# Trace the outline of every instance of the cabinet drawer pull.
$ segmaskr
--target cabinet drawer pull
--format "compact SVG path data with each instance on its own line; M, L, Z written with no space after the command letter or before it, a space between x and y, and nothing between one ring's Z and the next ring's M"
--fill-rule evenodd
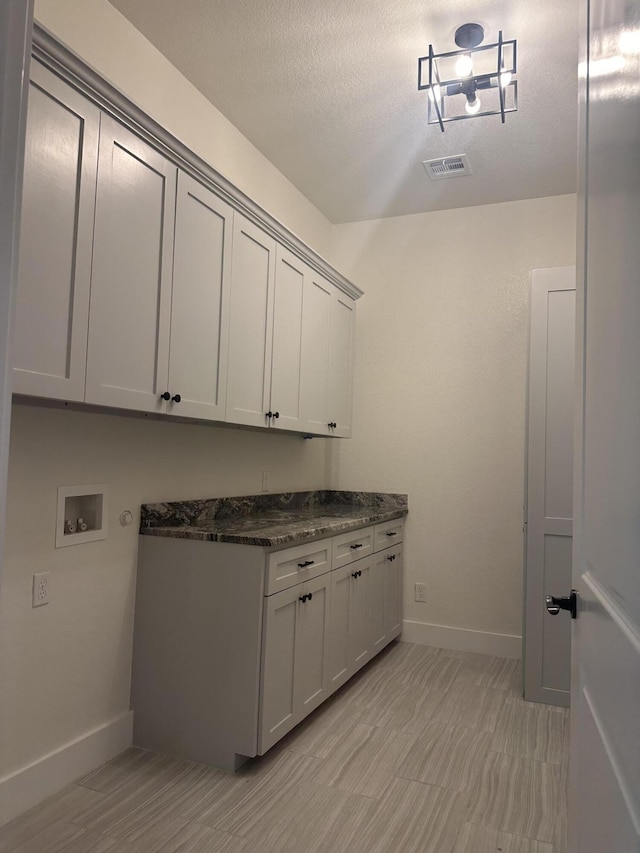
M308 595L306 594L303 595L299 597L299 599L300 602L304 603L307 601Z
M394 532L387 532L386 535L388 537L393 537L397 535L397 531L392 531Z
M337 423L335 422L330 422L329 424L328 422L328 427L333 429L337 428Z
M389 555L387 558L388 561L393 561L396 559L396 555Z
M171 398L172 401L176 403L180 403L181 401L181 395L179 394L177 394L172 397Z
M308 600L311 600L312 598L312 593L308 593Z
M351 549L354 550L358 549L363 547L363 543L358 543L360 544L355 544L350 546Z
M310 560L299 563L298 564L298 568L302 569L315 564L315 560Z
M268 411L270 412L265 413L266 418L273 418L277 419L280 417L280 413L278 411L274 412Z
M167 401L169 401L171 397L171 394L167 391L166 391L160 395L160 399Z
M362 571L360 570L358 570L352 573L352 577L356 579L362 575Z

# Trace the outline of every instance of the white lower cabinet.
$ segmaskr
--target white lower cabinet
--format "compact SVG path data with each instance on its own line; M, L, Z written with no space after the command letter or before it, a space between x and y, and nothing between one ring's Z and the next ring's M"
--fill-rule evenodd
M234 770L251 756L263 754L401 632L402 520L396 520L276 551L254 546L141 536L135 615L132 702L134 710L134 745ZM373 551L373 544L386 545L391 539L395 544Z

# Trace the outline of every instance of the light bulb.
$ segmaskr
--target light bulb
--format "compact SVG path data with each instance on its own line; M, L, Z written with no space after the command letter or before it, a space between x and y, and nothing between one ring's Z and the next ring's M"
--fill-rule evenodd
M473 70L473 64L470 54L462 54L457 60L455 66L456 73L459 78L470 76Z
M481 104L480 99L475 95L472 101L467 100L465 107L467 114L472 115L476 114L480 110Z
M439 84L436 83L430 88L428 93L430 98L432 102L436 101L440 101L441 97L441 90Z

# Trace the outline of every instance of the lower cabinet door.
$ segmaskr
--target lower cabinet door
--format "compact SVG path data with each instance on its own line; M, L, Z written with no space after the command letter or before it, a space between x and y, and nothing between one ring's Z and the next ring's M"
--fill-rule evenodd
M331 615L329 631L329 680L331 693L337 689L372 657L372 586L374 561L373 557L366 557L331 572Z
M351 586L352 580L351 574L352 570L351 564L331 572L331 606L329 636L329 684L330 692L334 691L347 681L352 672L349 643Z
M262 678L259 742L259 754L263 754L328 696L329 686L327 659L328 655L329 607L331 575L327 573L321 576L265 598L264 612Z
M262 680L259 743L259 753L262 754L275 743L296 724L295 689L295 664L296 630L300 606L301 584L265 598L264 610Z
M371 584L373 561L373 557L366 557L351 564L351 580L350 627L349 637L350 641L350 655L352 667L352 673L356 671L372 657L371 642Z
M403 552L402 545L388 550L386 562L384 600L384 629L387 642L401 634L402 624L402 574Z
M302 719L328 697L328 649L330 602L330 573L326 574L302 584L303 593L298 596L298 616L296 629L294 673L295 677L294 696L297 721Z
M371 575L370 590L371 612L371 637L372 653L375 654L387 644L385 612L385 590L387 579L388 553L384 551L375 554Z

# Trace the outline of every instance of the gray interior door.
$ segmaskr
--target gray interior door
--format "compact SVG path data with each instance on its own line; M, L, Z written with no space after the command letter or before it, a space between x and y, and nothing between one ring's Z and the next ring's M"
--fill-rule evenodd
M569 704L571 641L569 620L548 614L544 602L546 594L561 596L571 587L574 400L575 389L575 267L532 270L531 278L529 376L528 389L527 465L524 658L525 700L565 706Z
M578 593L578 613L573 625L570 797L570 853L637 853L640 849L640 386L640 241L637 234L640 221L640 3L623 0L584 0L590 19L583 29L582 59L589 72L581 87L579 266L578 285L578 354L581 382L579 392L575 547L573 584Z

